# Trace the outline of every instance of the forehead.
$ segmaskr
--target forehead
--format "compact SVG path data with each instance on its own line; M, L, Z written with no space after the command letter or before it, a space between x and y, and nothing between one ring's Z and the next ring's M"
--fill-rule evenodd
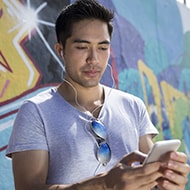
M75 38L89 40L108 40L108 41L110 40L110 36L109 35L107 23L104 22L96 19L87 19L80 21L73 24L72 29L72 33L71 38Z

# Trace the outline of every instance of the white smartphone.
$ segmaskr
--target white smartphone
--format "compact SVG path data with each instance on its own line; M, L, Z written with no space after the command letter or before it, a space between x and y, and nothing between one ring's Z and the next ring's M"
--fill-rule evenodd
M177 151L181 143L182 142L178 139L171 139L173 140L169 140L157 141L149 152L146 158L143 163L143 164L159 161L160 157L164 154L171 151Z

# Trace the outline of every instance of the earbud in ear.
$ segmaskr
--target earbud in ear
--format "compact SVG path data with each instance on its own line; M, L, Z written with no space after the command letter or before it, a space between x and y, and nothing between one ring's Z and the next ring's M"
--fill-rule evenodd
M63 51L60 52L62 53L60 53L62 58L63 58Z

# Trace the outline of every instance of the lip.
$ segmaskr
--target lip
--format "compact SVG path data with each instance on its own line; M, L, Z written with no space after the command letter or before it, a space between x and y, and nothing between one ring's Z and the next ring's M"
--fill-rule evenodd
M94 71L90 70L88 71L84 71L85 75L91 78L93 78L97 77L97 76L99 72L100 71L92 70Z

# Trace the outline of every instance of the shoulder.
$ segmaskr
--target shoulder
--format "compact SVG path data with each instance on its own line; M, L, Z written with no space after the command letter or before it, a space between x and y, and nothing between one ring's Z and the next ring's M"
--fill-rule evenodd
M123 103L126 102L130 104L134 104L135 103L142 105L144 105L144 104L143 100L136 96L127 92L122 91L118 89L112 88L105 86L104 87L105 91L108 97L108 99L110 95L110 99L117 101L122 101Z
M57 92L56 88L52 88L48 89L44 91L39 93L31 98L26 100L27 101L33 102L36 103L41 103L51 99L54 98Z
M48 89L39 93L32 97L28 99L25 99L20 108L20 110L24 110L24 111L28 110L29 112L29 110L33 111L37 109L38 109L38 107L49 106L54 101L55 101L57 92L55 88L52 88Z

